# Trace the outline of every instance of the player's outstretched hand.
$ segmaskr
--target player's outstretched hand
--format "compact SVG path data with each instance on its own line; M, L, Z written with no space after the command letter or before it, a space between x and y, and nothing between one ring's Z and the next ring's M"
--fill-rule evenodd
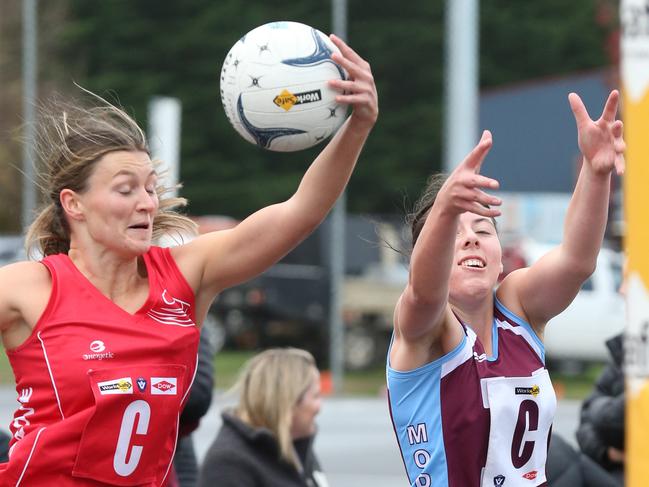
M624 153L626 147L623 137L623 122L615 119L619 101L619 94L618 90L613 90L608 97L601 116L594 122L590 117L580 97L574 93L569 93L569 102L575 118L578 132L578 144L587 164L591 166L596 173L607 174L615 169L618 175L623 174L625 168Z
M495 217L500 215L500 211L496 208L490 208L486 206L498 206L502 203L499 198L485 193L483 189L496 189L500 186L497 180L480 175L481 166L492 145L492 134L485 129L479 142L456 169L451 173L437 195L436 204L442 205L442 211L448 211L455 215L468 211L487 217Z
M341 39L333 34L329 37L335 45L340 49L340 53L332 53L332 60L344 68L349 74L349 80L330 80L330 85L342 93L336 97L336 102L353 105L352 119L357 126L370 130L376 122L378 115L378 96L371 69L370 64L361 57Z

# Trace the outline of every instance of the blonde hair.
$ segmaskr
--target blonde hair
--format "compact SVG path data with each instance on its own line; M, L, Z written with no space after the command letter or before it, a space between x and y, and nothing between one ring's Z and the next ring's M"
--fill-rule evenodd
M315 360L309 352L294 348L276 348L267 350L255 356L244 367L235 387L239 392L239 403L235 410L235 415L244 422L254 427L262 427L270 430L278 441L281 458L300 470L300 463L295 452L291 435L291 428L294 408L301 400L315 379L317 372Z
M95 105L87 108L76 102L66 102L56 97L49 104L41 106L37 134L37 153L41 167L38 185L42 192L44 204L26 233L25 246L29 256L39 252L44 256L59 253L67 253L70 246L70 230L59 200L60 191L67 188L77 192L83 192L98 160L107 153L120 150L149 152L145 134L135 121L124 111L91 92L85 91L94 98ZM161 185L155 189L160 201L159 210L153 221L153 239L172 230L192 234L196 234L196 226L190 219L173 210L188 203L184 198L170 197L162 198L174 188ZM154 161L154 166L160 165L160 161Z

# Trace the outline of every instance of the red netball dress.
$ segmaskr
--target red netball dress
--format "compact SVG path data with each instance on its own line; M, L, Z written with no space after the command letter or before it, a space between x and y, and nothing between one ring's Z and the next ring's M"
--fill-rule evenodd
M0 486L155 486L162 485L170 469L175 447L179 415L194 378L199 332L195 324L193 292L174 262L168 249L153 247L143 256L149 280L149 297L136 313L128 313L99 292L78 270L66 254L49 256L42 261L52 275L52 292L47 306L27 342L7 353L15 375L19 406L10 427L12 435L9 463L0 465Z

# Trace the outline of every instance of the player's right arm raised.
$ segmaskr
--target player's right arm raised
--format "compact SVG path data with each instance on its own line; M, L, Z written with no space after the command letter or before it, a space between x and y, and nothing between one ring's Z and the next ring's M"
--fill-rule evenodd
M333 60L342 65L350 75L350 80L331 82L332 86L347 91L336 98L338 102L351 105L353 110L351 115L306 171L295 193L286 201L266 207L252 214L233 229L202 235L186 245L173 248L172 252L179 266L197 294L197 307L205 306L221 290L249 279L264 271L293 248L320 224L346 186L364 144L378 116L378 96L369 64L337 37L332 37L332 41L338 46L341 52L332 56Z
M624 170L624 143L622 121L616 119L619 97L619 93L613 89L606 102L602 114L597 120L592 120L579 96L573 93L568 98L575 117L578 135L578 144L583 156L583 162L575 188L569 204L565 220L562 243L527 269L515 271L502 282L503 295L509 294L512 302L519 303L529 322L541 337L547 322L570 305L583 283L594 271L607 224L611 178L614 171L620 176Z
M449 176L436 197L413 249L410 265L409 281L398 302L394 315L396 341L415 344L429 349L444 331L444 326L454 321L448 303L450 274L453 263L454 249L459 215L467 210L486 217L494 217L500 214L499 210L485 207L501 204L499 199L484 192L483 189L497 189L498 182L479 174L481 165L493 142L490 131L484 131L478 144L465 159ZM395 353L399 354L398 344Z

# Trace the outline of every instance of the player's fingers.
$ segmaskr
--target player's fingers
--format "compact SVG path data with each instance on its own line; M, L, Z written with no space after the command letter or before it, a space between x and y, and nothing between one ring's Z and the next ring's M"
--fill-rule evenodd
M499 189L499 183L497 180L478 174L472 174L465 183L467 187L476 188Z
M621 120L616 120L612 125L611 127L611 131L613 135L613 136L617 138L622 137L623 131L623 123Z
M499 206L502 204L502 200L496 196L490 194L478 189L473 189L465 187L461 187L456 190L455 195L455 200L461 204L466 205L474 202L482 205L495 206Z
M369 66L369 64L348 45L339 37L334 34L330 34L330 38L335 45L336 45L344 57L352 61L356 64L360 66Z
M620 176L624 174L625 170L625 159L623 155L624 154L618 154L615 159L615 163L616 173Z
M490 149L492 145L492 136L489 130L485 130L482 134L480 141L467 156L461 164L477 173L480 169L481 165Z
M360 65L355 62L354 61L343 56L339 53L333 53L331 57L332 60L347 71L350 79L354 80L361 79L373 82L373 78L369 64L365 62L366 66Z
M360 105L365 104L369 105L372 103L372 99L365 93L349 93L337 95L335 99L337 103L345 104L350 105Z
M601 118L608 122L613 122L617 113L619 97L619 92L616 90L612 90L607 100L603 110Z
M497 208L493 208L485 206L482 204L474 201L474 202L467 201L460 205L461 210L467 211L486 217L497 217L501 215L501 211Z
M352 80L347 80L333 79L328 82L329 86L330 86L338 91L348 93L356 93L362 91L362 85Z
M478 203L484 205L495 206L499 206L503 203L501 199L493 195L487 193L481 190L474 190L474 194L473 197L474 201Z
M575 118L578 127L579 127L591 120L589 115L583 102L579 96L575 93L570 93L568 96L570 106Z
M626 144L623 138L616 138L614 141L614 148L616 153L621 154L626 151Z

